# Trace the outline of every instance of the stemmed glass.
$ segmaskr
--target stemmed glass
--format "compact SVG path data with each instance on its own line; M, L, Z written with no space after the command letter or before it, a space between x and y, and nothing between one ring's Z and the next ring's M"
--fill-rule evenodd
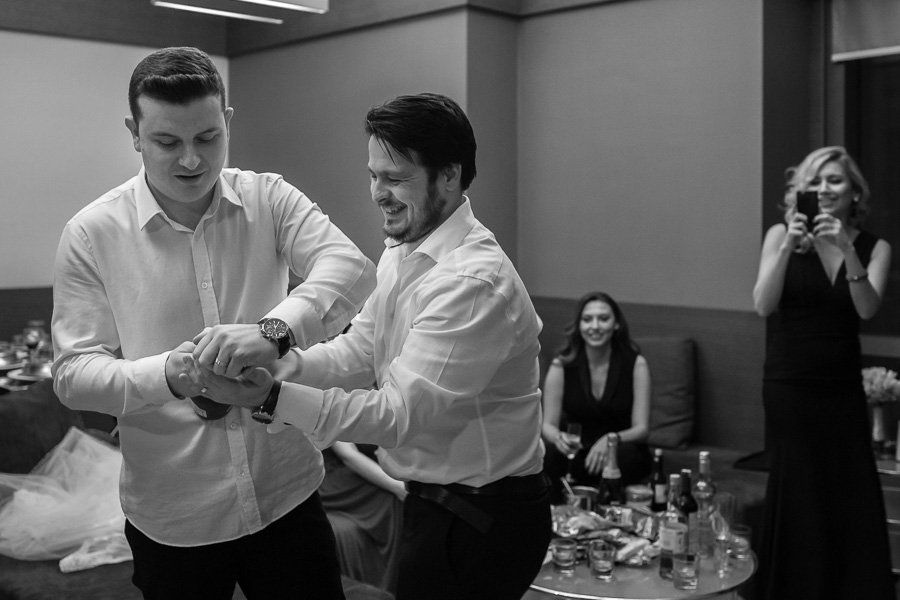
M582 447L581 444L581 423L569 423L567 427L566 439L570 449L566 456L568 460L567 471L565 478L570 484L576 482L572 474L572 462L575 457Z
M712 530L715 536L715 555L716 573L723 578L729 572L728 553L731 535L731 525L733 521L736 499L734 495L728 492L720 492L715 495L710 516Z
M28 362L36 362L37 354L37 350L40 344L43 340L42 330L35 326L30 325L23 330L25 344L29 351L29 357Z

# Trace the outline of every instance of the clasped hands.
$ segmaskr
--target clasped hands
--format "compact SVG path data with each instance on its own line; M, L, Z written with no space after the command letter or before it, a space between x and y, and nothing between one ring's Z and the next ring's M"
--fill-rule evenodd
M822 212L816 215L813 223L808 223L806 215L796 212L788 225L787 235L792 249L796 248L804 237L810 236L811 241L820 240L833 244L842 250L853 245L841 220L826 212Z
M258 325L236 325L220 325L206 328L191 340L183 342L170 353L166 363L166 378L170 388L176 396L186 397L201 395L221 403L251 408L256 408L264 402L272 385L273 377L262 365L270 364L278 358L278 351L274 344L260 335Z

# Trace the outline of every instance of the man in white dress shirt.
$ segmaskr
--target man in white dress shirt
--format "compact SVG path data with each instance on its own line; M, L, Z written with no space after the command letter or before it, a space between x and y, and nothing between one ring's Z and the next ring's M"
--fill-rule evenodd
M248 366L274 363L294 344L304 349L339 332L357 312L375 284L375 268L304 194L277 175L224 167L233 108L227 107L223 82L209 56L194 48L167 48L148 55L135 69L128 89L131 114L125 121L144 164L138 175L89 204L66 224L57 253L52 332L55 348L54 387L62 402L72 408L102 412L117 417L123 461L119 494L127 520L125 532L134 554L134 582L146 599L232 599L237 582L248 599L343 598L333 535L316 491L324 475L322 455L299 429L274 437L243 408L213 413L216 406L207 402L196 405L186 398L206 394L207 390L178 375L195 359L221 375L235 376ZM287 295L289 270L304 281Z
M348 331L330 342L291 355L298 365L289 382L275 382L262 370L248 376L259 388L230 394L229 402L255 407L265 398L274 438L299 429L326 446L336 440L378 444L382 466L390 476L408 483L396 600L487 599L520 600L540 567L552 532L548 488L542 471L541 416L538 363L540 322L520 277L490 231L477 221L465 192L475 175L476 140L466 115L452 99L434 94L399 97L369 111L366 122L372 198L382 210L387 246L378 265L378 286ZM214 398L224 393L230 384L220 378L206 377Z

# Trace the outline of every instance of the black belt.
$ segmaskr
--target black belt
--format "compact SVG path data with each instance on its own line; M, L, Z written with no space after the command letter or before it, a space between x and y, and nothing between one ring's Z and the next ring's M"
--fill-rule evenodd
M519 477L507 477L479 487L475 487L457 483L438 484L410 481L406 483L407 490L411 494L436 503L466 522L484 535L489 530L494 518L459 495L505 496L543 492L549 485L543 473Z

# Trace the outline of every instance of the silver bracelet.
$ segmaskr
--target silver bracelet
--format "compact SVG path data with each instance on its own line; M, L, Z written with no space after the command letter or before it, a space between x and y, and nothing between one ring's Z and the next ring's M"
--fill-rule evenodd
M846 277L847 281L851 283L863 282L868 280L868 273L864 272L863 274L852 276L848 274Z

